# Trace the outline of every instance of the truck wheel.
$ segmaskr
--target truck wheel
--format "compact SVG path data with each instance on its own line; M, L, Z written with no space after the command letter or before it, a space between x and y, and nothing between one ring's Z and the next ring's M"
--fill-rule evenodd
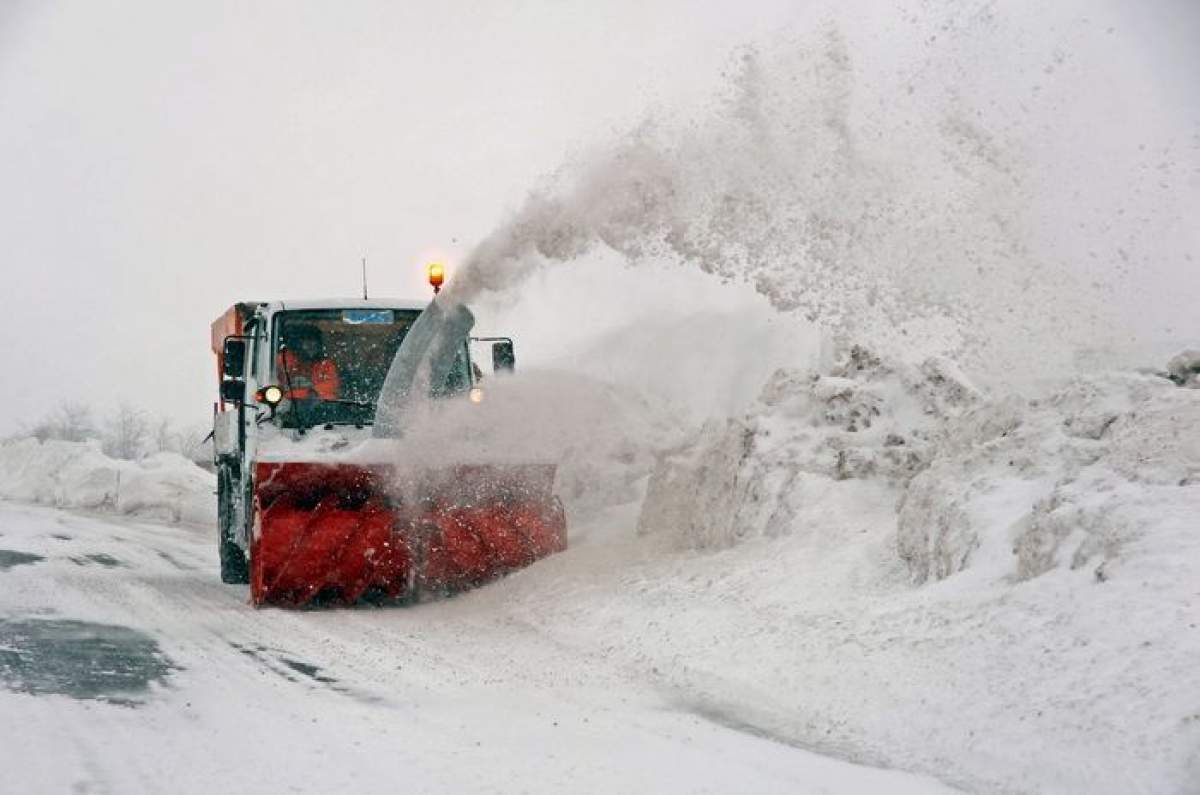
M226 467L221 467L218 477L218 549L222 582L229 584L245 584L249 582L249 573L245 553L233 537L234 510L231 478Z

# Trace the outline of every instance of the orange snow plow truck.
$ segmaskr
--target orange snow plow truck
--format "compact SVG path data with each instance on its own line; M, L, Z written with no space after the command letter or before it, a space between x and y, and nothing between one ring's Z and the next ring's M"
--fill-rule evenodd
M223 582L250 584L251 603L296 606L400 600L472 587L567 547L565 515L554 490L555 465L465 462L427 467L404 452L405 415L414 400L482 402L482 372L471 353L490 345L493 372L512 371L515 359L511 339L470 337L473 319L466 307L366 299L235 303L213 323L211 341L217 360L220 399L214 406L214 446L218 480L218 551Z

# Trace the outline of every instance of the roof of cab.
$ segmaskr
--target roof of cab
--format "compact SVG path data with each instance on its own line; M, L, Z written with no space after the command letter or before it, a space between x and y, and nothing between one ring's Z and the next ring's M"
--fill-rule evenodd
M373 298L364 300L360 298L351 298L303 299L272 302L267 305L271 311L328 309L378 309L423 310L430 304L429 300L397 299L384 298L380 299Z

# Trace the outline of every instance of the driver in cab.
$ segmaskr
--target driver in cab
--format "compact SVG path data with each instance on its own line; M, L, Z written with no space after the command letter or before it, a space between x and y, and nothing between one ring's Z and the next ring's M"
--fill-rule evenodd
M335 362L325 355L323 336L317 327L309 325L299 325L287 329L277 360L277 374L284 391L284 397L294 400L307 400L312 399L337 400L340 387L340 378Z

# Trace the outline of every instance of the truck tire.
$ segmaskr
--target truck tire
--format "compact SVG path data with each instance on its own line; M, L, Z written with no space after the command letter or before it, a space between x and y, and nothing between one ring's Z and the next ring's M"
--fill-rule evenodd
M233 536L233 527L235 514L233 502L233 489L232 478L227 467L220 467L218 475L218 550L222 582L229 584L249 584L249 571L245 553Z

